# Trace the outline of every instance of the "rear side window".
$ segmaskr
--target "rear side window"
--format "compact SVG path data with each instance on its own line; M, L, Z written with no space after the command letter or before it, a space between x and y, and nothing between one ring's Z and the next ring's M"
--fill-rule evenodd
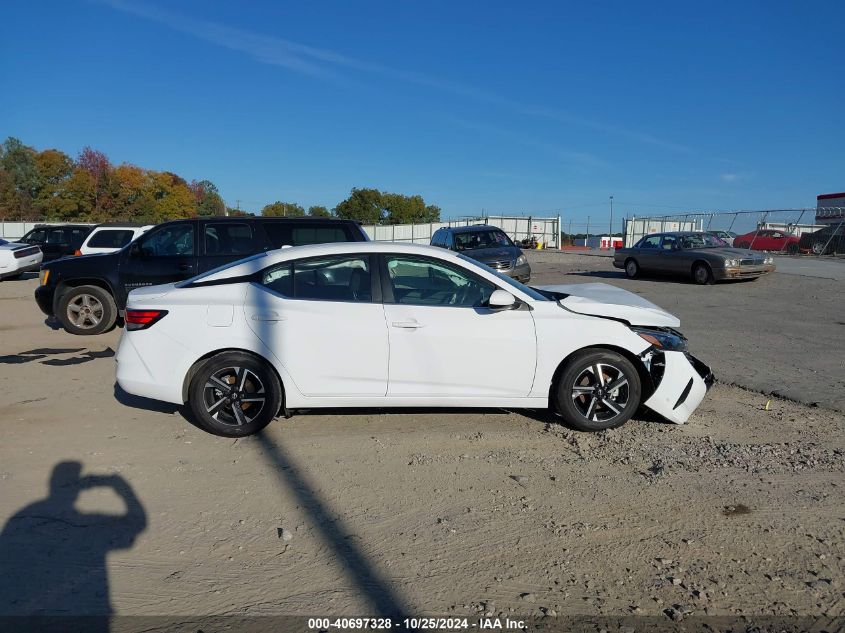
M139 248L144 257L189 256L194 255L194 230L192 224L176 224L164 226L147 234L143 238L139 238Z
M95 232L89 239L87 246L93 248L121 248L130 242L134 235L134 231L130 229L105 229Z
M263 274L262 283L272 291L285 297L329 301L351 301L372 302L371 277L369 257L363 256L334 256L330 257L300 260L281 264L270 269Z
M246 223L221 223L217 224L207 224L205 232L205 255L240 255L254 253L256 249L251 225Z
M58 228L48 230L47 234L46 243L49 244L64 244L68 243L67 238L65 233L65 229Z
M661 240L661 236L648 236L650 237L643 238L637 245L638 248L649 249L655 249L659 247Z
M353 241L346 226L320 223L309 224L307 223L265 222L264 227L272 248L277 249L283 246L296 246L323 243L346 242Z

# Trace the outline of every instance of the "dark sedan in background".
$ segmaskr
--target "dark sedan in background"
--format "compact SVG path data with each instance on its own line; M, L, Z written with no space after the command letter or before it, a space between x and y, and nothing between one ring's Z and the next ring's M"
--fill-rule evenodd
M623 269L629 278L635 278L642 273L657 273L678 275L690 278L697 284L708 284L716 281L736 279L755 279L776 269L772 257L762 253L731 247L719 238L704 232L669 232L645 236L632 247L615 250L613 266Z
M805 233L801 235L799 246L801 252L811 253L817 255L832 255L845 253L845 224L840 224L836 226L832 225L812 233Z

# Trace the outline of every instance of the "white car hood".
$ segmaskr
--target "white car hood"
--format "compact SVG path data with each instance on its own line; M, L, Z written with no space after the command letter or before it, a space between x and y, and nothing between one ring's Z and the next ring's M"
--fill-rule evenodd
M636 294L605 283L587 283L583 284L572 284L535 286L542 290L571 295L558 301L564 308L577 313L623 320L631 325L644 326L677 327L681 324L679 318Z

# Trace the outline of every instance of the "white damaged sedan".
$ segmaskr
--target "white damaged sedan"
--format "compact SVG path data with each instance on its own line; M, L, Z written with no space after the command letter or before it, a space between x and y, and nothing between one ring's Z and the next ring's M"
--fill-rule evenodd
M26 272L35 271L39 270L43 257L41 249L37 246L23 243L11 242L4 239L0 239L0 280L16 278Z
M367 242L324 244L282 249L254 256L177 284L139 288L130 293L125 314L126 327L117 354L117 381L125 392L180 405L187 403L197 422L211 433L235 437L256 433L277 416L297 410L336 407L473 407L550 408L576 429L594 431L618 427L628 420L642 404L674 423L684 423L701 401L713 379L709 368L686 352L686 341L675 329L679 319L634 294L603 283L529 288L465 256L434 247Z

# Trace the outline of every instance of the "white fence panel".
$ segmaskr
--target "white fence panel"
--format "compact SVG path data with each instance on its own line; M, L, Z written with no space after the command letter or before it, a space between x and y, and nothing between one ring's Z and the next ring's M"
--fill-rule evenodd
M558 248L560 239L558 218L542 218L490 216L481 218L471 218L419 224L365 225L363 228L372 241L388 241L425 244L429 244L432 235L440 228L473 225L478 224L499 227L516 242L534 236L548 248Z

